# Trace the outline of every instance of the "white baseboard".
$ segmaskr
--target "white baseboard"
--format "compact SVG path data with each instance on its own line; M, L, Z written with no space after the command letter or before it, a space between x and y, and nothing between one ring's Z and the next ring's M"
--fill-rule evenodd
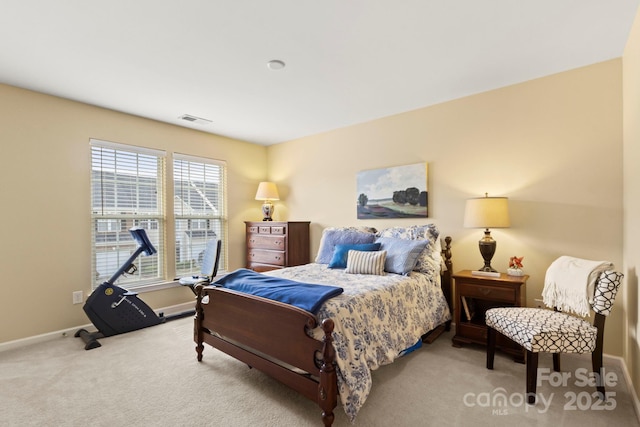
M83 328L89 330L93 327L91 324L87 324L75 327L51 332L16 340L0 343L0 353L6 351L38 343L49 341L61 337L70 336L74 336L76 331Z
M43 334L6 342L0 344L0 353L6 351L59 338L69 336L73 337L79 329L85 329L91 332L95 331L96 329L91 323L61 330L54 331ZM195 302L189 302L162 308L164 309L155 310L157 314L163 313L165 316L169 316L189 311L195 309Z
M640 422L640 401L636 392L630 375L627 368L625 361L622 357L604 354L603 357L607 358L616 359L619 363L622 369L626 384L627 384L632 400L634 406L635 412L639 422Z
M186 312L191 310L195 310L195 299L194 301L171 306L155 311L158 313L164 313L165 316L169 316L177 314Z

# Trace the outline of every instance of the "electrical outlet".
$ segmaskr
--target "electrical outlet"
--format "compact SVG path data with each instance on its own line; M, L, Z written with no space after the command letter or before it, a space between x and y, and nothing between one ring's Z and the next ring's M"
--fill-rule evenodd
M81 304L83 301L83 291L74 291L72 294L72 298L73 304Z
M546 308L544 303L542 299L534 299L534 307L537 308L543 309Z

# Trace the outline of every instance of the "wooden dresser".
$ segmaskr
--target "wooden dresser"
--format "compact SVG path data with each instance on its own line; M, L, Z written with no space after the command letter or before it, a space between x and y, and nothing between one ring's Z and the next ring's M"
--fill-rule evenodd
M255 271L265 271L310 263L310 251L309 222L289 222L267 221L252 222L246 221L246 246L247 258L246 267Z

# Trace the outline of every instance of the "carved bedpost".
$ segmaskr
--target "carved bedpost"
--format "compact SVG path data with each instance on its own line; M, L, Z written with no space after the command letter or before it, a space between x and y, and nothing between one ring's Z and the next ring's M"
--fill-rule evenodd
M452 271L452 260L451 245L452 239L450 236L446 236L444 240L445 244L443 247L443 253L445 260L445 264L447 267L448 271Z
M323 422L326 427L331 426L334 420L334 415L333 410L337 404L337 378L335 370L335 350L333 346L332 334L334 327L334 322L330 319L325 319L322 323L322 328L324 332L322 354L322 365L320 369L320 382L318 388L318 403L323 412L322 413Z
M202 361L204 347L203 342L204 339L202 329L202 321L204 314L202 303L204 285L200 284L195 285L196 297L196 312L194 322L194 340L196 343L197 360Z
M449 306L450 311L453 315L452 287L452 275L453 269L452 262L451 243L452 239L449 235L444 238L444 243L442 246L442 254L446 268L441 277L441 284L443 292ZM451 324L451 320L446 322L445 329L449 332Z

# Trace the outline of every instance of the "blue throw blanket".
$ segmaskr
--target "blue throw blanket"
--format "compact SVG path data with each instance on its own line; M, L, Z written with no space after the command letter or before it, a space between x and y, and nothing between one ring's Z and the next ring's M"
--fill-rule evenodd
M305 283L266 275L247 269L238 269L214 282L213 285L223 287L245 293L289 304L315 314L323 302L332 297L339 295L343 292L343 288L333 286Z

